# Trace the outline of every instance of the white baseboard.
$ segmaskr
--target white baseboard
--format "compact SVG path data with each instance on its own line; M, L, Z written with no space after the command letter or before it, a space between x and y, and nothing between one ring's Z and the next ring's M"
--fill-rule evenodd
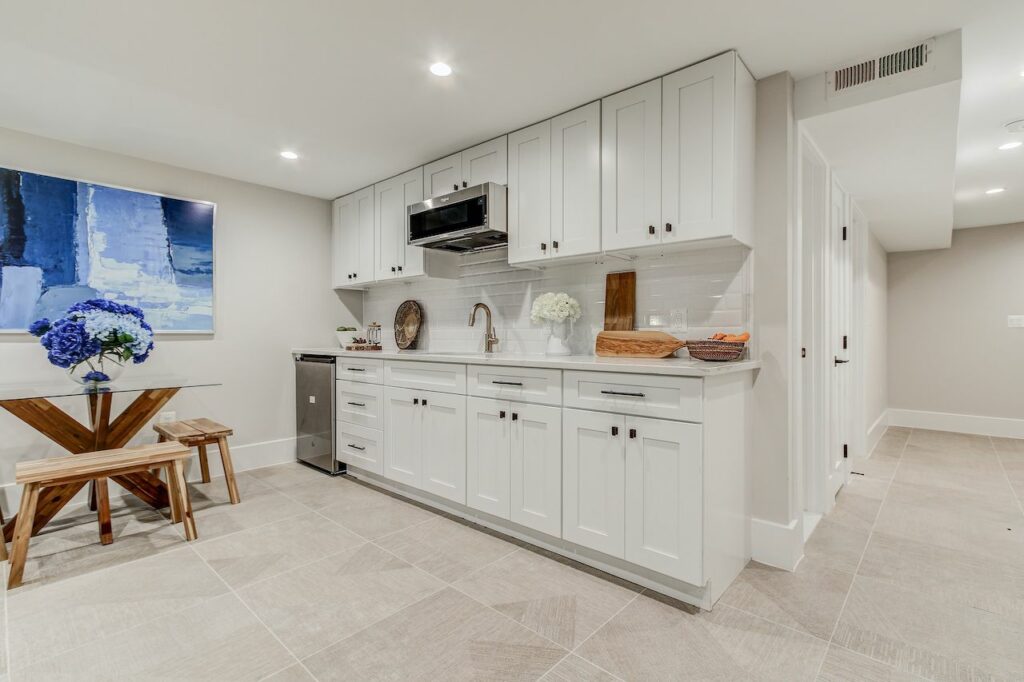
M867 456L871 455L887 429L890 422L889 414L889 410L884 410L868 430L867 435L866 449L865 452Z
M795 570L803 556L804 537L801 519L795 519L786 525L762 519L751 518L751 558L761 563L791 571Z
M296 441L295 436L281 439L235 446L230 444L233 465L236 472L261 468L296 461ZM15 483L8 483L0 486L0 500L7 519L15 514L20 503L21 493L21 486ZM211 477L223 476L223 470L218 449L214 446L208 446L208 455ZM190 481L199 481L201 477L198 454L194 454L186 465L186 478ZM116 498L128 493L118 485L109 485L109 494L111 498ZM87 500L87 488L83 488L69 504L85 504Z
M1024 439L1024 419L1004 418L889 408L888 413L889 426L895 426L1010 438Z

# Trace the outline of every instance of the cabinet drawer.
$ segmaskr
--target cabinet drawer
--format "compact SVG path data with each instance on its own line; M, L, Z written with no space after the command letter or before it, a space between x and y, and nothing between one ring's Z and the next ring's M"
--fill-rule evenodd
M466 365L457 364L411 361L387 361L384 365L385 383L389 386L462 394L466 393Z
M382 393L383 387L378 385L361 383L353 381L337 380L336 412L337 419L344 422L377 429L382 428L382 406L383 400Z
M383 373L383 360L364 358L347 358L338 356L337 361L337 375L339 379L343 379L360 382L378 384L382 383Z
M553 405L561 405L562 398L561 371L548 369L505 367L491 367L472 365L468 369L468 393L475 396L506 400Z
M702 421L702 379L689 377L667 377L661 376L579 371L567 371L563 373L564 406L665 419L698 422Z
M337 459L342 462L378 474L383 474L383 439L381 431L347 423L339 422L337 432Z

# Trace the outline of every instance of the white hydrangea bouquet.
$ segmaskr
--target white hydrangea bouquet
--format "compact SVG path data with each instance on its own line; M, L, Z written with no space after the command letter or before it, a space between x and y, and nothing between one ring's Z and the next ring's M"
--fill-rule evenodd
M531 320L535 323L548 322L550 331L546 351L547 355L570 355L571 351L567 343L571 330L571 324L580 318L582 311L578 301L564 292L556 293L550 292L539 295L533 303L531 311Z

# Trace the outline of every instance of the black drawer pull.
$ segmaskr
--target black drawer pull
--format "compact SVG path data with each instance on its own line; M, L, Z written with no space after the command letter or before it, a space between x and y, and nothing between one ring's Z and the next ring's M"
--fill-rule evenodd
M365 451L366 448L350 443L349 442L348 447L361 451Z
M629 431L629 437L630 439L634 439L637 437L637 433L636 429L631 428Z
M512 421L517 421L518 419L518 414L514 412L512 414Z
M366 407L365 403L361 403L349 401L347 404L353 406L362 407Z
M515 386L523 386L522 382L503 381L499 380L492 380L492 384L502 385Z
M615 426L614 425L611 429L611 435L613 436L617 436L619 432L619 427Z
M499 418L501 419L505 419L506 415L506 413L503 409L502 411L499 411Z
M427 399L424 398L422 401L422 405L425 406L427 405Z
M419 398L414 398L413 400L413 404L416 405L420 404L419 403Z
M602 390L601 393L607 395L623 396L634 397L645 397L645 393L631 392L622 392L610 390Z
M346 367L347 371L364 372L365 372L365 368L353 367Z
M649 234L653 235L656 234L656 230L655 226L651 225L650 225L648 229L649 229Z

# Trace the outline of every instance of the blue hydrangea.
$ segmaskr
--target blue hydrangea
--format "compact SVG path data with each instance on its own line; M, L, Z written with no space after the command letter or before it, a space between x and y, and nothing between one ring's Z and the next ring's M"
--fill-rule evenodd
M96 382L105 382L110 381L110 377L106 374L102 372L94 370L89 372L83 377L85 381Z
M41 343L48 351L48 359L54 365L65 368L75 365L101 352L102 348L100 342L88 334L84 323L67 317L56 322L41 338Z
M28 332L34 336L39 337L43 336L50 328L51 324L48 318L43 318L32 323L28 328Z
M64 368L73 367L90 358L99 355L120 364L131 358L136 365L144 362L154 347L152 327L145 321L143 311L136 307L104 299L92 299L71 305L65 317L52 323L44 318L33 323L28 331L39 337L41 343L48 351L50 363ZM86 378L93 375L103 375L104 379L89 379L95 381L108 381L109 377L101 372L91 372Z

